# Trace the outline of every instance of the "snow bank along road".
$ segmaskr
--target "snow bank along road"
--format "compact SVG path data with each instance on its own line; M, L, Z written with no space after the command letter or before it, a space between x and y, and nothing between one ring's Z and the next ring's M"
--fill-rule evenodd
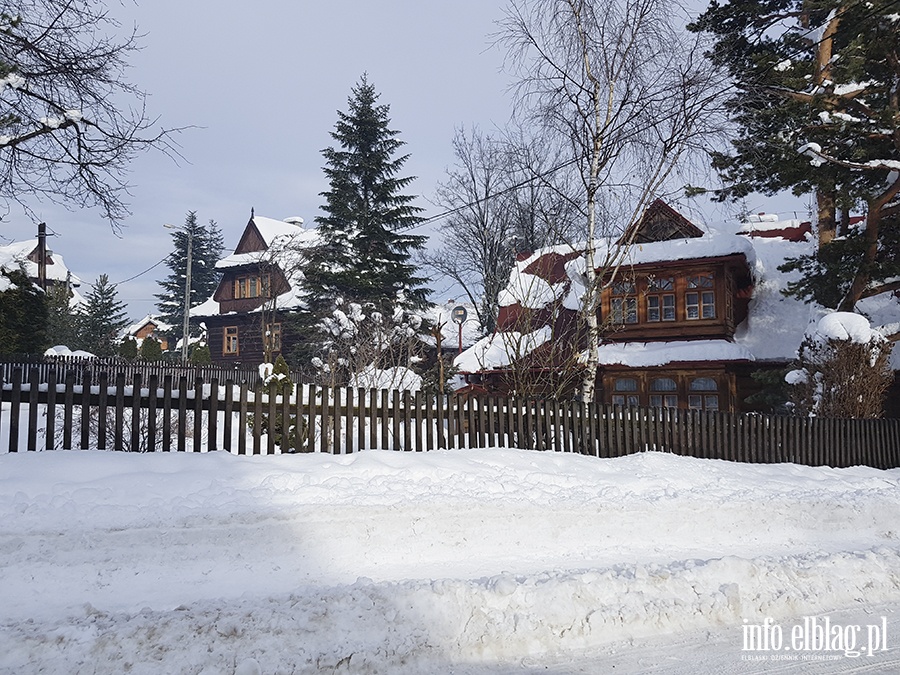
M0 673L531 673L648 672L763 672L839 672L850 668L873 672L900 671L900 540L900 471L814 469L789 465L753 466L648 453L614 460L493 448L417 454L370 451L348 456L237 457L221 453L136 455L95 452L52 452L0 456ZM843 642L812 643L807 639L825 619ZM850 625L861 625L855 650L849 647ZM864 645L872 630L883 641Z

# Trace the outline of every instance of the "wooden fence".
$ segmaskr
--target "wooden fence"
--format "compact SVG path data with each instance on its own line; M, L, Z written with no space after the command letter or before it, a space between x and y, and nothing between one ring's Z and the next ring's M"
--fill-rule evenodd
M135 451L226 451L239 454L276 454L284 452L350 453L367 448L420 451L448 448L510 447L615 457L651 449L696 457L760 463L789 462L806 465L900 467L900 420L846 420L738 414L670 409L625 408L566 401L487 397L428 396L421 392L329 388L303 384L292 397L268 393L262 385L196 378L190 387L185 377L132 376L83 373L79 379L68 370L58 382L56 371L50 370L45 384L36 368L24 378L18 371L2 387L3 408L0 417L0 446L8 451L82 448Z
M186 378L189 387L193 387L196 377L206 382L216 379L223 382L228 378L240 383L245 382L252 387L261 380L258 367L236 367L232 368L213 364L199 365L165 361L149 362L137 360L129 361L120 357L95 357L85 358L69 356L42 356L36 357L28 355L19 357L4 357L0 362L0 378L7 383L11 383L14 373L18 372L28 377L35 368L38 372L38 379L41 384L47 384L51 371L55 371L58 381L62 381L62 376L67 372L74 373L76 380L80 380L86 371L94 373L106 372L111 380L121 374L129 381L136 375L141 375L145 383L152 374L162 381L166 375L171 375L176 383L182 376ZM299 382L299 374L293 373L292 377L295 382Z

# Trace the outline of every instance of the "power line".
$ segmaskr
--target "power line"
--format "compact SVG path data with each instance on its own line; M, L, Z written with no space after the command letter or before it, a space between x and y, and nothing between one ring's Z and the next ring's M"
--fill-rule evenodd
M150 267L139 273L129 278L115 284L114 285L118 286L133 280L149 272L154 269L167 260L169 257L168 255Z

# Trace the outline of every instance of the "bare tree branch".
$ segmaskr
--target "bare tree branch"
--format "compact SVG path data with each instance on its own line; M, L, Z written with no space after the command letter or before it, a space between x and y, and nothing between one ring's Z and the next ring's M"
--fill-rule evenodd
M153 147L173 156L179 155L172 136L177 130L155 129L156 123L146 112L144 94L124 78L128 57L139 49L135 30L118 37L119 24L109 16L101 0L0 0L0 200L21 205L29 213L34 199L85 207L97 207L115 228L129 212L126 203L129 187L126 177L129 164L139 152Z

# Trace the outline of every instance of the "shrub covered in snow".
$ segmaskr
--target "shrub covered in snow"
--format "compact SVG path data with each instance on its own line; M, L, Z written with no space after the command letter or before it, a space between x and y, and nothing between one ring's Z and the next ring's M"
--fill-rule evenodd
M840 418L874 418L882 415L885 396L894 376L888 363L892 344L877 331L873 330L865 317L854 313L834 312L823 317L814 328L808 330L798 352L798 367L787 373L785 380L791 386L793 403L798 414Z
M297 433L301 438L301 445L305 445L307 434L307 426L306 419L302 417L298 420L296 415L290 415L286 424L280 405L278 410L273 417L266 413L261 414L258 421L255 415L248 416L248 422L251 428L259 425L262 434L274 434L274 444L286 452L290 449L296 447ZM294 384L290 377L290 370L283 356L279 355L273 363L264 363L259 365L259 373L263 383L264 390L270 396L290 397L294 391Z

